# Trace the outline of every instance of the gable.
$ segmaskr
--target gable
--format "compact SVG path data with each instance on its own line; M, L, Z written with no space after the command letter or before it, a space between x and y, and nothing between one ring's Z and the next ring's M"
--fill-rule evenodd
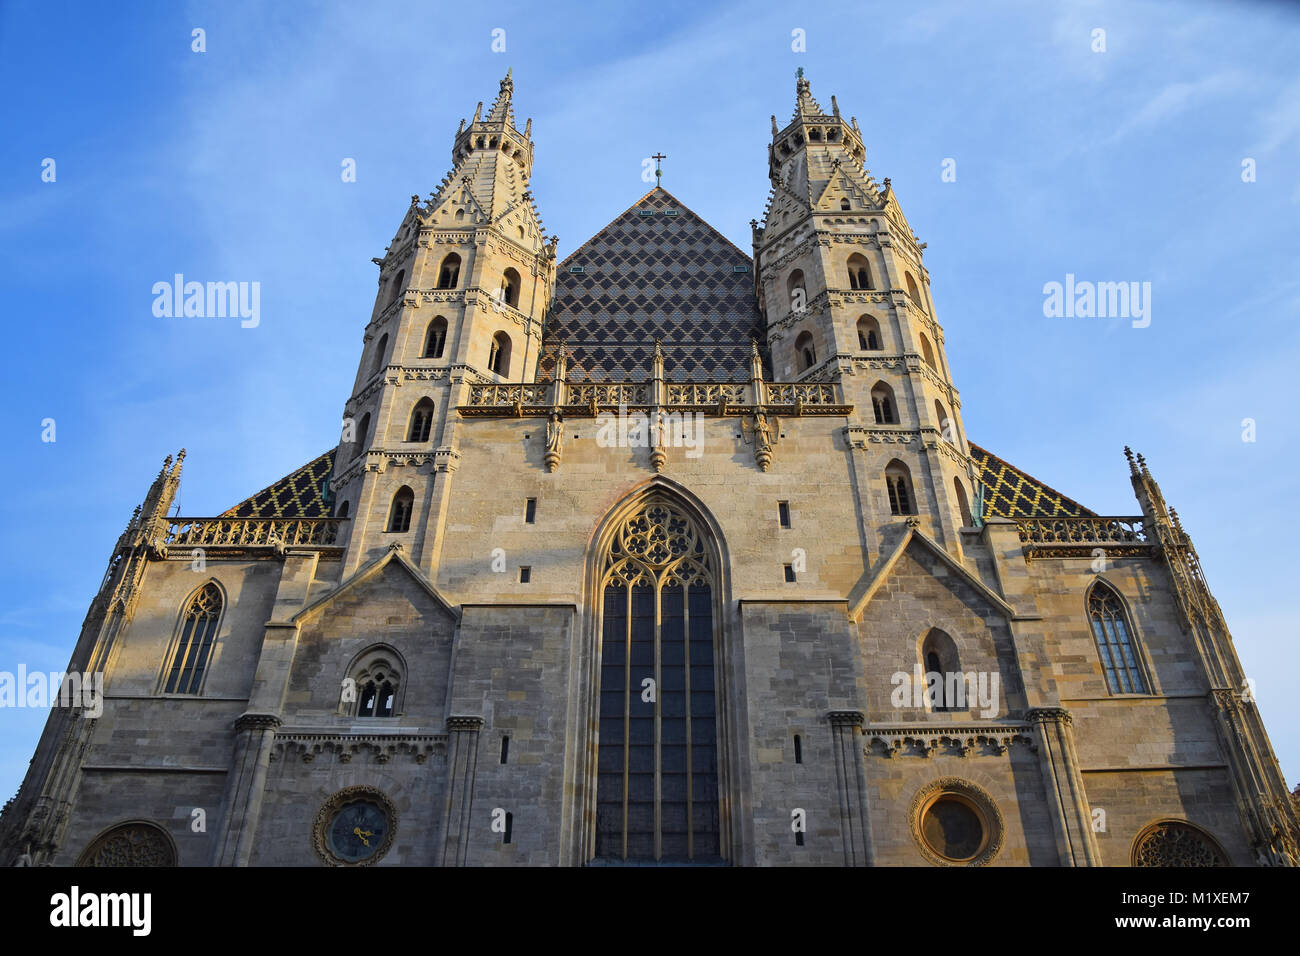
M649 378L656 340L662 345L665 379L672 381L748 381L753 341L763 350L766 335L754 300L752 260L667 191L657 186L563 261L558 268L554 307L543 343L538 379L549 380L554 376L555 357L562 344L568 352L568 378L572 381L640 381Z

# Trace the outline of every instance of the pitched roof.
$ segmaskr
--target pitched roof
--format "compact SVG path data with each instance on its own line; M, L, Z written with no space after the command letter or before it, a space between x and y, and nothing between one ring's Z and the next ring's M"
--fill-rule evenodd
M638 381L649 377L655 341L662 341L665 378L672 381L737 381L749 378L752 341L765 351L764 325L755 303L751 258L663 188L658 185L559 264L554 307L544 338L538 378L547 381L554 375L555 357L561 344L567 349L569 380Z
M985 503L985 516L1008 518L1039 516L1096 516L1094 512L977 445L970 443L970 453L979 472L980 479L987 489Z
M260 518L283 517L326 517L332 515L332 508L326 497L326 484L333 470L335 449L331 449L305 465L222 513L218 517L251 517Z

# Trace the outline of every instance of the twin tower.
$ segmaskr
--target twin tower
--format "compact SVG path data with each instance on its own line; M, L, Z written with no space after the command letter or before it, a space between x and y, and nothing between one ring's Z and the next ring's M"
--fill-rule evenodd
M512 109L513 81L508 73L492 106L458 127L452 149L453 169L424 202L415 195L379 265L379 288L352 396L344 407L344 427L331 481L334 513L353 518L347 572L380 553L396 531L408 530L412 559L428 567L438 529L426 526L437 505L434 476L457 468L465 418L457 414L483 386L519 386L507 401L540 411L543 386L565 377L575 327L596 347L623 348L640 334L648 349L671 356L666 365L615 363L585 375L592 383L721 382L762 378L736 406L798 411L783 383L825 383L847 415L842 442L866 454L873 513L913 515L936 540L960 555L959 529L978 522L978 470L971 459L919 244L886 178L880 185L864 167L865 149L857 118L844 119L833 96L829 114L812 96L808 79L797 79L795 110L783 129L773 115L768 167L772 187L763 223L752 221L753 257L745 256L658 186L601 233L628 254L622 258L590 243L559 263L556 237L547 235L529 186L534 156L530 119L521 132ZM733 283L745 283L749 328L742 352L759 358L723 368L705 353L695 362L673 362L687 348L723 355L725 342L708 339L709 317ZM687 256L676 237L653 229L680 228L673 219L692 219L713 238L680 276L648 264L655 256ZM679 280L689 285L686 308L655 323L634 314ZM600 325L582 313L624 311ZM578 318L560 330L556 313ZM577 279L601 302L577 292Z

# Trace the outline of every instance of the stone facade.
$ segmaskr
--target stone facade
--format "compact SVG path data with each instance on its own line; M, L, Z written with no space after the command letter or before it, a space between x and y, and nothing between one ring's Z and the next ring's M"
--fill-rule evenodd
M1279 768L1191 543L1139 455L1128 460L1140 515L1101 518L968 441L922 254L889 183L870 177L858 123L822 109L801 77L790 124L772 122L771 197L750 258L658 186L562 263L528 193L533 143L515 124L509 75L495 103L455 134L452 172L426 201L413 201L379 265L379 286L339 447L217 518L168 518L182 464L169 459L120 539L68 668L106 676L103 714L54 709L21 792L0 821L0 863L73 864L83 859L202 865L559 865L687 860L738 865L1126 865L1141 860L1296 865L1300 830ZM926 692L931 672L969 695L958 700ZM191 602L207 586L220 611L206 619Z

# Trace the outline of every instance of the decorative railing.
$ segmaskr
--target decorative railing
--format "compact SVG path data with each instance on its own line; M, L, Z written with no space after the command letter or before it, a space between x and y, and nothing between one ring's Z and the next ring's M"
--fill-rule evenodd
M773 384L764 384L767 404L838 405L834 383Z
M1020 540L1035 545L1051 544L1056 545L1135 544L1145 545L1150 543L1144 527L1144 518L1140 517L1073 517L1051 518L1016 518Z
M593 401L598 405L645 405L650 403L650 383L570 383L567 387L567 405L590 405Z
M204 547L331 546L338 543L341 528L346 519L326 517L318 518L177 518L170 521L165 544L170 547Z
M512 407L518 405L545 405L551 402L551 386L548 382L538 384L492 384L471 386L468 404L473 407Z
M731 404L747 404L746 399L747 386L742 383L666 383L666 405L705 405L712 406L724 401Z

